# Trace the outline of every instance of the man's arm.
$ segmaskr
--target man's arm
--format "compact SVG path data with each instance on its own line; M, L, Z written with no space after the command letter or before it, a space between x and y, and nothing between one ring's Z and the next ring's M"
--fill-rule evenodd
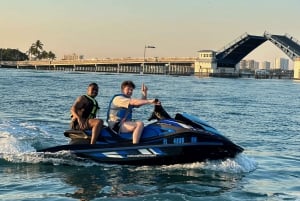
M81 96L77 98L72 106L70 110L72 117L72 119L78 119L78 120L80 119L82 114L82 110L84 106L85 101L83 97L84 96Z
M129 104L135 106L140 106L149 104L153 104L157 102L156 101L155 99L148 99L150 100L146 99L130 99L130 100Z

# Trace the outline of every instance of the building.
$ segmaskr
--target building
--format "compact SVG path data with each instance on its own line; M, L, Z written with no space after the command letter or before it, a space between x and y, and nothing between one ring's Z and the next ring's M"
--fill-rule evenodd
M263 61L262 63L261 61L260 69L270 70L271 66L271 62L267 61Z
M240 63L240 69L254 70L259 69L259 62L258 62L254 60L241 60Z
M239 66L239 62L236 66L232 67L227 67L217 66L216 52L212 50L200 50L199 53L198 57L195 61L194 69L194 73L196 76L203 77L213 76L216 77L238 77L239 75L239 71L240 67Z
M197 76L203 77L207 77L214 73L214 72L217 67L216 58L216 52L211 50L200 50L199 53L198 57L195 62L194 74Z
M284 58L277 58L276 57L275 62L274 68L277 69L284 70L288 70L289 68L289 60Z
M74 53L73 54L65 55L64 55L62 60L80 60L84 59L84 56L82 55L78 55Z

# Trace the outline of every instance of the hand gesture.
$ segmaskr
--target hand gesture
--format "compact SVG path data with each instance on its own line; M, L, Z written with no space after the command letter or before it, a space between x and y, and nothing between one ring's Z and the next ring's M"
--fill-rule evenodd
M142 93L142 97L145 99L147 99L147 94L148 88L143 82L141 89Z

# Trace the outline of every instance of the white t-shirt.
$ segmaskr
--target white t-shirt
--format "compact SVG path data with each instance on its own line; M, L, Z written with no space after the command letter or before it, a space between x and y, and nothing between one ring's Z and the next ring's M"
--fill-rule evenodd
M116 122L120 122L121 120L117 115L118 111L122 109L130 107L129 106L130 100L131 99L126 97L119 95L121 96L116 96L113 100L111 104L109 116L108 124L111 129L115 124Z

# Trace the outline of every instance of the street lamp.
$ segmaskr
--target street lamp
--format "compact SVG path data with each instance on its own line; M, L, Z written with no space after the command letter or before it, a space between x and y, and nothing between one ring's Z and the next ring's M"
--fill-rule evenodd
M157 48L155 46L147 45L145 45L144 50L144 63L145 61L146 49L149 48Z
M146 53L146 49L149 48L157 48L155 46L147 45L145 45L144 50L144 62L141 64L142 68L142 72L139 73L143 73L145 69L145 64L146 58L145 60Z

